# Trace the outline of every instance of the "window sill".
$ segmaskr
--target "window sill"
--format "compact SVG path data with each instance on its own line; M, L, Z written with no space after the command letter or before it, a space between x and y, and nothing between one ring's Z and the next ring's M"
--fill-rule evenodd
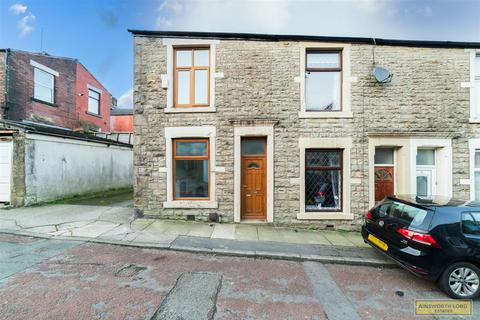
M191 201L169 201L163 202L163 208L182 208L201 209L217 209L218 207L218 202L216 201L202 200L193 200Z
M211 113L216 112L216 108L214 107L194 107L190 108L165 108L164 111L166 113Z
M59 107L54 103L52 103L38 99L37 99L33 97L30 99L35 102L47 105L53 107Z
M349 111L326 111L328 112L320 111L300 111L299 114L299 118L353 118L353 113Z
M88 115L93 116L98 118L102 118L102 116L101 115L89 112L84 112Z
M479 123L480 123L480 118L470 118L469 121L469 123L474 123L472 124Z
M298 213L297 215L297 219L302 220L352 220L354 219L354 215L350 213L338 212L307 212L303 213Z

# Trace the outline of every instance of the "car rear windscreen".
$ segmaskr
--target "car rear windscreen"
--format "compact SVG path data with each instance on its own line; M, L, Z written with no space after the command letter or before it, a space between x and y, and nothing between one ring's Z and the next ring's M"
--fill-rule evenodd
M433 211L431 210L420 208L400 202L388 199L386 199L379 204L375 209L377 213L380 217L388 217L398 221L403 227L407 227L411 229L416 229L424 231L427 231L430 225L433 215Z

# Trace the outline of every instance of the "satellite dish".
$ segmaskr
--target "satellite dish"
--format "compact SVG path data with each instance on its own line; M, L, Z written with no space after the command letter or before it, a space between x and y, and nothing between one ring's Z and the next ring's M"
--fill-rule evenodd
M393 76L387 69L380 67L375 67L373 71L373 74L377 82L382 83L387 83L391 81Z

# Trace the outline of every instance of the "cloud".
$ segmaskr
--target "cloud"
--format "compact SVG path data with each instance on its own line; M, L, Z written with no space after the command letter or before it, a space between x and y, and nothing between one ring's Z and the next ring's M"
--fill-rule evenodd
M27 15L25 16L17 22L17 28L18 28L20 32L20 36L24 36L30 33L34 30L33 25L33 24L35 21L35 17L31 12Z
M162 0L158 8L155 23L157 29L166 29L190 31L215 31L265 33L292 33L326 35L365 35L362 30L370 30L368 36L372 36L371 30L388 31L391 24L385 12L396 6L395 2L376 0L343 1L327 0L318 1L308 0L301 1L291 0L209 0L208 2L195 0Z
M160 5L158 11L161 12L169 12L167 11L173 12L178 14L179 13L183 10L184 7L181 1L177 0L164 0Z
M133 88L132 88L128 90L119 97L117 101L117 106L121 108L125 108L132 109L133 107Z
M207 0L157 0L158 4L155 12L153 28L161 30L264 33L320 35L329 36L352 36L421 39L425 38L440 39L445 35L438 32L432 33L433 28L429 24L433 23L437 25L445 22L439 18L443 9L443 16L449 15L451 10L444 9L448 2L423 1L356 0Z
M25 13L27 9L27 6L20 4L13 4L9 9L13 14L17 15Z

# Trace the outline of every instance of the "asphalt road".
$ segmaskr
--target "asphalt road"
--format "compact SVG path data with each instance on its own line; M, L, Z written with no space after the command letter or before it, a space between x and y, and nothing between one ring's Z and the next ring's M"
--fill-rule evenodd
M273 260L229 257L76 242L28 238L0 234L0 319L204 319L414 319L414 299L425 298L447 298L431 283L416 278L401 269L394 269ZM480 315L479 301L475 301L474 319Z

